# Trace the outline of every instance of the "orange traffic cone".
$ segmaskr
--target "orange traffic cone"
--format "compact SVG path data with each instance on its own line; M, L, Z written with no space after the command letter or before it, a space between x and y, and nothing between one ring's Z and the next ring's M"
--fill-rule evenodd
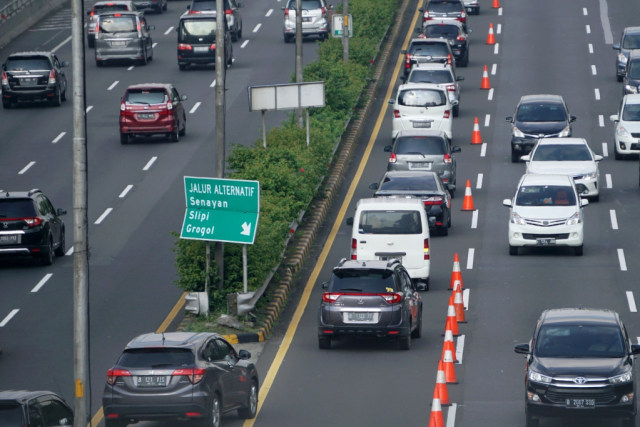
M438 368L435 387L434 392L434 397L437 397L440 401L441 405L447 406L451 405L446 384L444 368L442 360L440 360L438 364Z
M471 144L481 144L482 140L480 131L479 126L479 122L477 117L475 117L474 120L473 130L472 135Z
M455 374L455 370L451 351L446 351L443 361L444 370L445 374L445 379L448 384L454 384L458 383Z
M460 282L460 286L462 289L462 279L459 260L458 253L455 253L454 256L453 266L449 289L450 290L454 289L457 280Z
M441 404L440 399L436 397L434 397L432 405L430 418L429 423L429 427L445 427Z
M453 290L454 298L454 307L456 315L456 321L459 323L466 323L465 314L465 310L463 298L463 295L461 291L457 291Z
M492 7L493 8L500 8L500 5L499 0L493 0Z
M461 291L465 290L464 289L464 287L462 284L461 278L454 281L453 290L455 291L459 289Z
M442 335L446 335L446 331L448 328L455 337L460 335L458 327L456 314L454 305L454 300L453 295L451 295L447 312L447 316L445 324L445 333Z
M493 23L490 23L489 26L489 30L486 42L486 44L490 45L494 45L496 43L495 39Z
M490 89L490 85L489 81L488 74L487 66L485 64L483 71L483 73L481 85L481 89Z
M452 331L448 328L445 332L444 342L442 351L441 358L443 361L446 351L451 351L451 352L453 359L453 360L456 364L458 361L456 355L455 344L454 344Z
M470 180L467 180L466 183L465 193L463 201L463 205L462 210L465 211L472 211L474 210L474 206L473 201L471 190Z

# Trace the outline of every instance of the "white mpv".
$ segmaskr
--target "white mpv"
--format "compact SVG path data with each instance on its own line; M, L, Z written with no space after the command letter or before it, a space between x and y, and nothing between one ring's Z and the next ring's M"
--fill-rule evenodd
M396 98L389 100L389 104L393 105L392 134L392 139L395 139L399 131L414 129L431 129L443 131L451 141L452 137L453 107L448 96L446 89L437 84L429 83L407 83L398 87Z

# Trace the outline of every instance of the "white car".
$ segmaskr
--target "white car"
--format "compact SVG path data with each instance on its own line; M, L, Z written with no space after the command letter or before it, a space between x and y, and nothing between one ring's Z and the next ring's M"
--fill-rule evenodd
M573 179L567 175L524 174L520 180L513 199L503 199L503 205L510 208L508 231L509 255L518 255L519 248L528 246L533 247L566 246L573 248L575 255L583 255L583 207L589 204L587 199L580 198Z
M618 114L610 115L610 120L615 123L614 138L614 151L616 160L620 160L632 154L636 154L640 153L640 94L628 94L623 97Z
M479 15L480 11L480 5L478 0L463 0L463 3L466 10L469 15L473 14L474 15Z
M409 74L404 83L435 83L446 89L451 103L454 117L458 117L460 97L460 86L459 81L465 80L463 76L457 76L452 64L430 63L421 63L413 66Z
M399 131L413 129L431 129L443 131L451 141L452 137L453 108L446 89L437 84L429 83L408 83L399 86L395 100L390 98L389 102L393 107L392 132L392 139L395 139Z
M573 177L579 194L583 197L587 197L592 201L599 201L600 176L598 163L604 158L600 155L595 155L584 138L541 138L530 154L520 157L526 164L526 172L540 174L566 174Z

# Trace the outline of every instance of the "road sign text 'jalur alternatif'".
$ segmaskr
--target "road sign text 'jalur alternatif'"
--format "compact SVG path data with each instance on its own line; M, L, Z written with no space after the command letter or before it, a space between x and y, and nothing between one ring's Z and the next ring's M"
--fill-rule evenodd
M180 237L186 239L205 240L247 244L253 244L258 221L260 201L259 194L259 182L255 181L218 178L184 177L186 206L184 219Z

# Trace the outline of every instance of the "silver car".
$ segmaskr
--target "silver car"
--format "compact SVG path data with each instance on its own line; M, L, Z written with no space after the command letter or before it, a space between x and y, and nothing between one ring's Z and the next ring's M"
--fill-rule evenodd
M127 60L137 62L145 66L153 57L153 44L150 31L156 28L152 25L148 25L144 16L141 12L119 12L99 15L96 22L97 30L95 37L95 60L97 66L102 66L106 61L117 60Z
M95 37L97 16L104 13L126 11L138 11L132 0L109 0L107 1L100 1L96 2L91 10L87 12L89 18L86 26L88 47L92 49L95 45Z
M332 5L328 5L325 0L301 0L302 28L302 32L303 36L316 36L325 41L329 37L330 19L329 13L332 9ZM282 8L284 11L284 39L285 43L293 41L296 33L296 0L288 0L286 6Z
M456 161L453 154L462 151L459 146L452 145L445 133L441 131L423 129L421 130L404 130L400 131L393 145L384 146L385 152L391 153L389 159L387 170L404 170L433 171L437 173L453 198L456 187Z
M435 83L446 89L451 103L453 107L453 114L456 118L459 113L460 91L460 86L458 82L464 80L464 76L457 76L452 65L448 64L434 63L420 63L413 66L405 82L406 83Z

